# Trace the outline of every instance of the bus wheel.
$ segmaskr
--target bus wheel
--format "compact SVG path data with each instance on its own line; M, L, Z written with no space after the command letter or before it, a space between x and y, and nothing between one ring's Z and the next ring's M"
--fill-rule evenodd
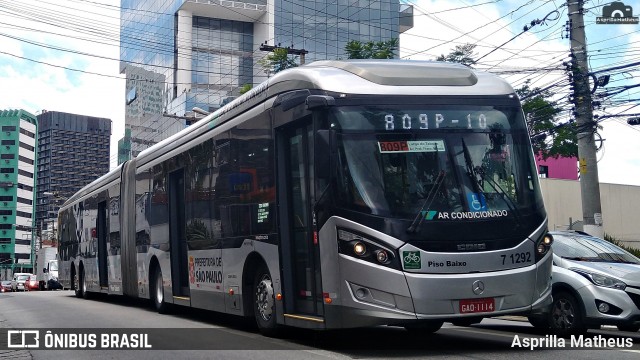
M256 273L254 280L253 293L254 313L257 325L261 333L266 336L276 336L280 333L276 321L275 299L271 276L267 268L262 265Z
M81 288L82 296L84 299L89 299L90 297L90 295L88 291L87 290L88 286L87 285L86 275L83 268L80 273L81 277L80 275Z
M75 296L79 298L84 296L80 287L80 283L78 273L75 271L73 271L73 277L72 275L73 280L73 284L72 284L75 294Z
M549 324L551 332L561 336L567 336L573 334L578 334L583 333L587 330L582 321L581 311L577 302L573 296L565 292L560 292L553 295L553 302L551 311Z
M433 333L439 330L443 325L444 321L431 320L433 321L426 321L414 324L405 325L405 329L413 333L420 334L426 334Z
M150 283L152 287L151 294L154 306L158 313L163 314L167 312L168 308L168 304L164 300L164 293L163 280L161 270L159 266L156 266L153 278Z

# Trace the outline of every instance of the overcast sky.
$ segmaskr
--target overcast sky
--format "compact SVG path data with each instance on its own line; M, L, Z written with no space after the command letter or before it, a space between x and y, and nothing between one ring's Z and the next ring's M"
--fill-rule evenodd
M118 71L119 47L119 0L0 0L0 109L23 109L35 114L45 109L108 118L112 119L111 160L115 165L117 142L124 133L124 81ZM453 1L418 0L409 2L414 4L414 28L400 36L401 58L433 60L439 55L448 53L456 45L467 43L476 44L476 58L482 58L476 68L496 72L518 88L529 78L532 85L542 88L567 79L562 70L555 70L569 55L569 41L564 30L568 11L563 1L459 0ZM590 68L599 70L639 61L640 25L595 25L595 16L602 16L602 6L609 1L594 0L586 2L587 13L585 17ZM626 124L626 117L602 120L600 133L605 140L602 148L598 153L600 182L640 185L640 126L632 127ZM637 89L631 89L617 97L627 102L606 103L604 111L600 110L596 114L640 113L640 107L633 108L638 97ZM616 72L612 75L609 87L635 83L636 67ZM558 99L566 98L567 86L552 88ZM523 27L536 20L541 21L523 34Z

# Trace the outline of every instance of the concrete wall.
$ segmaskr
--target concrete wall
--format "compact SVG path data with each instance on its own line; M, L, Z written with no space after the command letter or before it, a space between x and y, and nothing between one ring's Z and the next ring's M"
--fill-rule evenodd
M618 239L623 240L625 244L640 249L640 217L638 213L640 206L640 187L627 185L600 183L601 207L603 218L604 232ZM540 179L541 187L549 221L549 230L560 230L567 229L571 218L573 222L582 220L582 205L579 181L556 179Z

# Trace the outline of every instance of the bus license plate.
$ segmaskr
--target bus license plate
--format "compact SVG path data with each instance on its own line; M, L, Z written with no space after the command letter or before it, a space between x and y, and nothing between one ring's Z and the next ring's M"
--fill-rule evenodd
M491 312L495 311L495 302L494 298L483 298L479 299L464 299L459 302L460 313L470 313L487 312Z

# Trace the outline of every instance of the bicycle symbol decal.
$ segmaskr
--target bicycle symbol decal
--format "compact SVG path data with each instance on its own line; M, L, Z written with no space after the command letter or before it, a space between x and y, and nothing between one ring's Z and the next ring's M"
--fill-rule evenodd
M420 252L418 251L403 251L403 258L404 268L407 269L420 269L421 267L421 263Z

